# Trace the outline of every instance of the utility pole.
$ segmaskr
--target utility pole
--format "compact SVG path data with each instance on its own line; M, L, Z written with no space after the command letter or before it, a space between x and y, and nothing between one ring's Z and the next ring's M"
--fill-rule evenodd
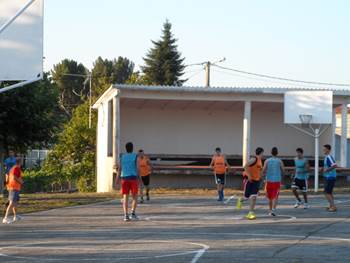
M212 62L209 61L205 62L205 69L206 75L205 86L208 87L210 86L210 67L211 63Z
M89 129L91 129L92 125L92 71L89 75Z
M223 59L213 62L207 61L205 62L197 63L186 65L186 67L193 66L203 66L204 64L205 73L206 71L205 85L206 87L210 87L210 69L213 64L214 66L218 63L220 63L226 60L224 57Z

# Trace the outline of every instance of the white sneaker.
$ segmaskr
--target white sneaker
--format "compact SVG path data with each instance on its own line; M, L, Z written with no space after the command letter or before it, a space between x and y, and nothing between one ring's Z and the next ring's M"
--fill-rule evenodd
M17 215L13 218L13 222L19 221L23 219L21 216Z
M7 218L3 218L2 223L5 224L11 224L13 221Z
M297 201L294 206L294 208L298 208L302 203L302 202Z
M309 203L305 203L303 207L305 209L309 209L310 207L311 206L307 204Z

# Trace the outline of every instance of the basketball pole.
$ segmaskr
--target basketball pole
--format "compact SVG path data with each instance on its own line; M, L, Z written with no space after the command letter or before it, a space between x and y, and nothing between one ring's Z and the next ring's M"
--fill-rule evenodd
M315 163L314 167L315 171L314 170L315 175L314 190L316 192L318 192L319 186L319 138L320 134L319 129L315 129L314 131L315 145Z

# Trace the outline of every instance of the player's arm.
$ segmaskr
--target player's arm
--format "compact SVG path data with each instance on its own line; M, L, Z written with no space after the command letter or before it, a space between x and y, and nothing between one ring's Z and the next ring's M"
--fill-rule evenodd
M310 171L310 165L308 159L305 163L305 168L304 166L305 172L305 173L309 173Z
M262 171L262 175L265 176L266 176L267 169L268 165L268 161L266 160L264 163L264 165Z
M211 162L209 166L212 168L214 167L214 158L213 156Z
M285 166L282 160L280 160L280 167L282 175L285 174Z

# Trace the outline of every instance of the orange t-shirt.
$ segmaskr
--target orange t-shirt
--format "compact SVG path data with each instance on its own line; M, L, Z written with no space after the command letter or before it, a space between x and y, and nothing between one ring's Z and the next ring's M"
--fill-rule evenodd
M255 164L251 166L250 165L247 169L250 175L251 175L251 179L255 181L260 181L261 177L261 173L263 166L262 167L262 162L261 158L257 157L254 157L258 159L257 160Z
M9 172L8 182L7 187L8 190L12 190L19 191L21 190L21 184L16 181L15 178L20 179L22 178L22 173L21 169L19 165L14 165Z
M145 155L143 158L139 158L139 170L140 176L146 176L150 175L151 171L151 168L149 164L148 165L149 160Z
M223 155L218 155L220 156L215 155L213 158L214 173L215 172L217 174L223 174L225 173L227 168L226 166L225 159Z

